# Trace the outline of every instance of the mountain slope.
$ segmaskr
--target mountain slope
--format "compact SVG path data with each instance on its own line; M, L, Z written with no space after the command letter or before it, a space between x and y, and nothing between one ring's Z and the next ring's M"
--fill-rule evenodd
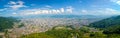
M120 25L120 16L116 16L112 17L98 21L90 24L90 27L102 28L106 28L114 25Z
M101 20L102 21L98 21L90 24L89 26L92 27L99 28L103 29L103 33L106 34L110 34L108 35L113 34L120 34L120 16L115 16L110 18L109 18Z
M9 17L0 17L0 31L4 31L6 29L14 27L13 26L14 22L18 22L17 21L15 18Z

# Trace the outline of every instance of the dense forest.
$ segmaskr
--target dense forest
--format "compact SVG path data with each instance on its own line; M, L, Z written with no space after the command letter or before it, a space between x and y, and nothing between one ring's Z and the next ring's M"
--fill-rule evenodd
M90 27L102 28L106 28L116 25L120 25L120 16L114 16L112 17L98 21L90 24Z
M112 17L98 21L90 24L89 27L99 28L99 29L103 30L103 33L109 35L109 37L110 37L115 38L115 36L119 36L117 38L120 38L120 16L116 16ZM114 37L113 37L113 36L114 36Z
M14 22L18 22L19 21L15 18L11 17L0 17L0 32L4 31L6 29L12 28L14 23Z
M110 18L109 18L96 22L90 24L90 28L91 27L99 28L104 30L104 33L108 34L112 34L117 33L115 34L120 34L120 16L115 16Z

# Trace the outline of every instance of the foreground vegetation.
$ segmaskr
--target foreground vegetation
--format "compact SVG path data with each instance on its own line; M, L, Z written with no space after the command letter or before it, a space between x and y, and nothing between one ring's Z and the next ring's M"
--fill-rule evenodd
M85 26L81 27L78 29L79 28L74 28L70 26L59 26L55 27L52 29L45 32L38 33L34 33L26 35L22 35L22 36L18 38L120 38L120 34L114 34L116 33L110 34L103 33L105 32L103 31L98 29L90 28Z
M120 38L120 34L104 34L101 30L100 32L97 28L96 30L97 30L99 31L95 31L94 32L95 28L94 30L89 28L90 27L82 27L78 29L74 29L76 28L72 29L72 28L67 26L68 27L64 26L58 26L60 27L55 27L55 28L45 32L39 33L34 33L26 35L21 36L21 38Z

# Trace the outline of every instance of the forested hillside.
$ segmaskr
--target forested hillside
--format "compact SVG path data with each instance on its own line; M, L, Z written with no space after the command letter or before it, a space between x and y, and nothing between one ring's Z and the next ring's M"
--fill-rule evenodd
M104 30L103 33L108 34L120 34L120 16L115 16L110 18L109 18L99 21L92 23L88 26L92 27L99 28L103 30Z
M120 16L116 16L109 18L98 21L90 24L90 27L102 28L106 28L111 26L118 25L119 27L120 23Z
M16 22L17 22L16 18L8 17L0 17L0 31L4 31L6 29L12 28L15 21Z

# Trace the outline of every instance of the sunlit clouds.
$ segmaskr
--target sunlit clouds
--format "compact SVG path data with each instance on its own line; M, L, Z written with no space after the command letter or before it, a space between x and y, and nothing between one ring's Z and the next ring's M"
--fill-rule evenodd
M32 15L45 14L61 14L68 13L72 13L73 9L71 8L61 8L57 9L34 9L22 10L20 14L21 15Z
M110 1L115 3L119 5L120 5L120 0L110 0Z
M10 3L9 1L7 5L4 6L6 7L14 9L19 9L20 8L27 7L26 4L25 6L23 1L19 1L15 2L16 1L10 1Z
M82 10L80 12L83 13L81 15L120 15L120 11L117 11L117 10L111 8L97 9L96 10L85 10L85 9ZM84 13L84 14L83 14Z

